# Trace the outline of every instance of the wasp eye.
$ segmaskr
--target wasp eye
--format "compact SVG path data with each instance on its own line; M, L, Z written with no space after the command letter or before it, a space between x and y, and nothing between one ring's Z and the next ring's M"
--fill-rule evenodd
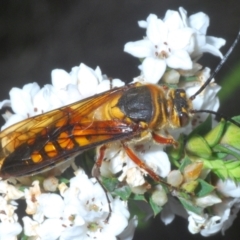
M186 126L189 122L189 117L187 113L183 112L182 111L179 115L180 122L180 126L182 127Z

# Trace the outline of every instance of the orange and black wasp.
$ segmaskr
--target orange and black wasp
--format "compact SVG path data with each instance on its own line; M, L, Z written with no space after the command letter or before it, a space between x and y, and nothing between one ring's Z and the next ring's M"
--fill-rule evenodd
M185 126L194 114L194 113L203 111L216 114L214 112L202 110L197 111L192 109L192 102L196 96L208 85L219 70L237 43L240 37L240 33L237 38L210 78L205 83L194 95L188 98L184 89L172 89L150 84L134 83L119 88L115 88L105 92L43 114L29 118L13 125L0 132L0 178L5 179L11 177L17 177L35 174L45 170L65 161L70 157L76 154L103 144L97 164L101 164L101 158L106 147L104 144L115 141L120 140L129 157L140 167L146 170L151 177L158 182L160 179L147 165L140 160L128 146L128 141L136 138L140 138L146 132L151 133L153 139L157 142L163 144L177 144L173 138L160 136L154 132L170 128L179 128Z

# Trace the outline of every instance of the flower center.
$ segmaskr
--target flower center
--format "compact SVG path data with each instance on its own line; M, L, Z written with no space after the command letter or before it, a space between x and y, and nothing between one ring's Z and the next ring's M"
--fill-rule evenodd
M101 231L101 229L100 225L96 222L92 222L90 223L89 223L87 227L89 231L93 232L97 232L100 228Z
M159 45L155 45L155 50L156 48L155 55L156 57L161 59L165 59L168 58L171 52L171 50L166 42L163 42L165 43Z

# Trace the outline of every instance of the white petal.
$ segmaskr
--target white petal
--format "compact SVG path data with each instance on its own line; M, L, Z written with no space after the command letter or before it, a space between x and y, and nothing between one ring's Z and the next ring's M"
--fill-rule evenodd
M66 87L66 86L72 82L71 80L71 76L64 70L60 69L56 69L52 70L51 74L52 82L53 86L57 89L62 89Z
M49 240L57 240L61 234L63 227L60 219L47 219L40 225L39 229L39 233L40 239Z
M78 101L82 99L82 97L78 89L77 85L72 84L68 84L66 88L66 90L59 90L57 94L59 99L62 103L64 105L65 105Z
M210 194L209 194L203 197L196 198L196 202L195 200L196 205L201 207L204 208L217 204L223 201L216 195L217 194L212 193Z
M222 53L216 48L209 44L205 44L201 49L203 53L206 52L211 53L213 55L217 56L221 58L223 57Z
M129 221L128 225L120 235L118 235L118 239L121 240L132 240L134 235L134 232L137 226L138 222L137 216L135 216Z
M103 79L103 77L102 72L99 66L97 66L95 70L95 72L96 76L99 81L99 84Z
M209 16L202 12L200 12L195 14L194 14L190 16L189 17L189 26L197 30L201 33L205 35L207 31L207 29L209 26Z
M27 118L23 116L18 114L13 114L1 128L1 130L3 130L12 125L25 119Z
M1 101L0 104L0 109L2 109L4 107L11 107L11 101L8 99Z
M229 179L230 180L224 180L226 181L219 180L217 183L216 187L218 191L222 194L227 197L239 198L240 196L240 184L237 184L233 181Z
M33 221L30 217L26 216L22 218L24 225L24 232L26 236L36 236L37 234L37 229L39 225L36 221Z
M71 78L71 83L73 84L77 84L78 80L78 78L79 66L76 66L72 68L70 73L69 74Z
M140 41L130 42L126 43L124 47L124 51L134 56L134 57L143 58L150 56L152 56L154 52L153 45L151 41L147 40L138 40Z
M38 114L42 114L40 113L46 112L50 110L58 108L62 106L63 106L63 104L57 95L57 93L53 86L49 84L46 84L36 95L33 100L33 104L35 115Z
M31 97L34 97L35 95L40 89L39 85L35 82L31 83L29 83L24 85L22 89L23 91L29 93Z
M17 223L13 223L1 222L0 225L0 239L6 240L9 239L15 239L13 238L18 236L17 235L22 231L22 228L20 224L16 222ZM14 238L16 239L18 238Z
M34 109L32 103L32 99L39 90L40 88L38 84L36 83L30 83L25 85L24 85L23 89L17 88L12 88L10 92L9 92L11 103L12 108L15 113L19 114L24 116L25 118L33 115Z
M187 46L192 44L192 39L193 33L192 29L188 28L184 28L184 29L173 31L169 33L168 39L168 43L171 49L171 50L180 49L178 50L183 49L189 47Z
M183 24L184 27L188 27L188 21L187 12L183 7L179 7L179 13L180 13Z
M73 226L74 227L69 227L67 228L61 233L60 240L83 240L87 234L87 229L85 227Z
M219 38L210 36L206 36L206 43L207 43L217 48L218 49L219 49L226 44L226 40L222 38Z
M114 236L118 235L127 227L128 223L128 219L130 214L124 202L124 201L121 200L117 198L112 202L112 212L111 216L109 220L109 223L105 225L104 230L104 231L108 232L112 235Z
M138 24L140 28L147 28L147 22L145 20L141 20L137 22L139 23Z
M174 219L175 218L175 214L171 211L169 204L165 204L164 208L163 209L160 214L161 221L166 225L170 224Z
M85 98L93 95L96 94L96 90L97 86L99 83L99 81L96 74L94 70L82 63L81 63L79 67L78 78L78 88L81 95Z
M95 92L99 93L109 90L112 88L121 87L125 85L125 83L119 79L112 79L114 80L109 81L111 80L103 80L97 87L97 91Z
M61 217L63 210L64 204L63 199L59 195L51 193L47 194L42 194L39 196L37 198L38 201L40 206L42 206L42 211L45 217L46 216L48 218L57 218Z
M167 65L171 68L177 69L181 68L179 69L187 70L191 69L193 65L191 59L189 55L186 51L182 50L175 50L177 51L173 51L171 55L166 60Z
M151 145L151 146L150 150L145 152L143 155L143 157L148 165L153 168L156 173L160 176L164 178L165 177L168 175L171 169L170 161L169 160L167 154L163 151L161 149L158 145Z
M160 19L151 19L151 21L149 21L149 24L147 28L146 34L149 39L153 44L153 45L157 45L160 43L165 42L167 41L168 29L166 24Z
M156 83L160 80L166 69L166 63L165 61L160 59L152 58L149 57L149 58L144 59L143 63L142 64L142 69L145 80L150 83Z
M154 21L158 19L157 15L155 14L149 14L149 15L146 20L147 22L148 23L152 21Z
M176 11L171 10L167 10L167 11L163 20L164 22L168 27L169 31L173 31L183 28L183 23L181 18L178 12Z

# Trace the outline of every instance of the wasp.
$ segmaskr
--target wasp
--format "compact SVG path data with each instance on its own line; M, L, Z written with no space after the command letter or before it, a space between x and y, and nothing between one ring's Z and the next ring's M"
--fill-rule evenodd
M101 164L103 153L106 147L106 143L120 140L129 157L140 167L146 170L147 172L154 180L159 181L160 179L154 172L140 160L128 146L127 142L135 138L139 138L146 132L151 133L152 137L157 143L164 144L178 144L172 137L165 137L155 134L156 131L172 128L178 128L186 126L194 114L201 111L192 110L192 102L196 96L207 86L219 70L237 43L240 36L238 36L234 43L220 63L212 75L198 91L192 96L188 98L184 90L167 88L152 84L134 83L119 88L115 88L105 92L43 114L29 118L13 125L0 132L0 178L5 179L12 177L18 177L28 175L36 174L63 162L72 156L94 147L102 145L97 165ZM210 111L205 112L215 113Z

